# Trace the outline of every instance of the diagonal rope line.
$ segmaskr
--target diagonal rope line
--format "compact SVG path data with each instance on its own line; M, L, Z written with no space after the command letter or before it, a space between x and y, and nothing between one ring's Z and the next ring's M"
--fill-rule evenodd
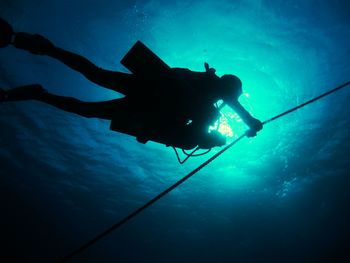
M164 196L176 188L198 172L217 158L237 143L242 139L247 136L248 131L226 146L222 149L185 176L181 179L165 190L143 205L113 225L109 228L81 246L77 249L63 258L60 262L63 263L68 261L88 248L118 228L125 224L137 215L156 202ZM295 111L301 108L335 92L349 85L350 81L322 94L299 105L290 109L271 118L263 122L263 126L264 125L282 117Z
M87 248L95 243L113 231L121 226L126 223L138 214L153 204L161 198L177 187L210 163L230 148L239 141L247 135L243 134L238 138L234 141L229 144L223 149L214 155L177 182L162 192L142 206L137 209L121 220L103 232L77 249L70 254L63 258L60 262L66 262L76 255L82 252Z
M263 122L263 126L264 125L275 120L284 116L301 108L316 101L337 91L338 91L346 86L350 85L350 81L348 81L341 85L318 96L290 109L269 119Z

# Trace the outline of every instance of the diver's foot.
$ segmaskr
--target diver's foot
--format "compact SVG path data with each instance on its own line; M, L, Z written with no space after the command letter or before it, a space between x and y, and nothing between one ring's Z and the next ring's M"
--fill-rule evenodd
M2 90L4 95L4 100L2 101L12 101L31 100L38 99L43 95L47 93L47 91L39 84L32 84L30 85L20 86L6 91ZM1 96L1 90L0 92L0 98Z
M0 19L0 48L2 48L8 46L11 42L12 37L14 33L13 34L13 30L10 24L1 18Z
M20 33L15 33L15 36L13 44L16 48L23 49L28 51L34 54L45 55L49 53L52 49L54 46L50 41L43 36L36 34L31 34L23 32L18 32Z

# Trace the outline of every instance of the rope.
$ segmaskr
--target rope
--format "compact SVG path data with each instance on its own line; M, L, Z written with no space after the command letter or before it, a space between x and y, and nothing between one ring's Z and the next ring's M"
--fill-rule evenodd
M235 140L226 146L221 150L200 165L181 179L171 186L146 203L109 228L81 246L77 249L63 258L60 262L62 263L68 261L75 256L81 253L89 247L109 234L116 229L127 223L129 221L144 210L156 202L164 196L176 188L213 161L221 155L228 150L242 139L247 136L247 131ZM308 101L288 110L269 119L263 122L263 126L264 125L271 122L299 109L339 90L350 84L350 81L349 81Z
M277 119L288 114L297 110L320 99L333 93L341 89L350 84L350 81L349 81L331 90L324 93L297 106L286 111L271 118L263 122L263 126L264 125Z
M153 204L165 195L177 187L199 171L226 151L239 141L247 135L244 134L232 142L223 149L214 155L177 182L162 192L142 206L112 226L111 227L80 247L64 258L63 258L61 262L66 262L76 255L82 252L87 248L95 243L113 231L121 226L126 223L138 214Z

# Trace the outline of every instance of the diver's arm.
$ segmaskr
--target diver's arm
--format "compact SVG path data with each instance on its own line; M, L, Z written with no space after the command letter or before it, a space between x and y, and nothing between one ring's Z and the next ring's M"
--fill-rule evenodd
M260 131L263 127L263 125L260 120L259 120L255 118L240 104L238 100L233 100L235 101L226 102L240 117L244 122L245 124L249 126L250 130L249 134L247 135L250 137L252 137L256 135L256 132Z

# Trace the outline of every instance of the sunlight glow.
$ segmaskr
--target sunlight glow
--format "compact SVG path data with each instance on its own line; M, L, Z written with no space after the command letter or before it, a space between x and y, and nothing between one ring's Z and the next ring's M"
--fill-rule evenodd
M218 121L216 121L214 125L209 127L209 132L213 130L217 130L219 132L223 135L227 137L233 137L234 134L232 129L228 121L227 117L223 114L222 114Z

